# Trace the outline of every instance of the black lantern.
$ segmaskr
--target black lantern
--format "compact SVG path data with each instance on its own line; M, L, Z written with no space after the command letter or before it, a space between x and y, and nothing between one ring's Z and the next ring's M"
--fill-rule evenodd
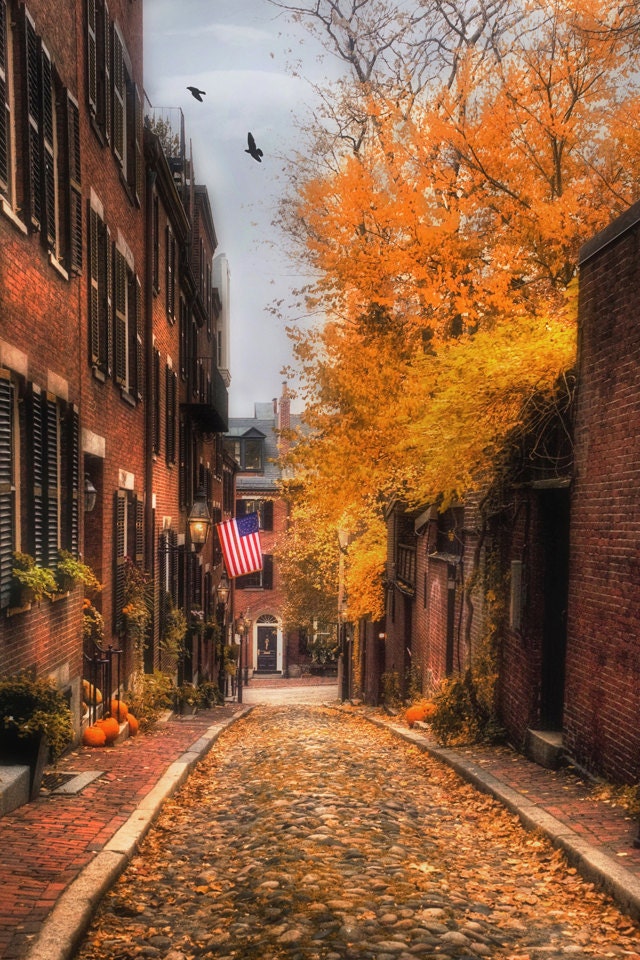
M206 542L211 522L211 517L209 511L205 491L201 485L196 492L193 503L188 519L189 534L191 542L197 550L201 549Z
M88 475L85 475L84 490L84 510L86 514L93 511L96 503L97 491Z
M219 582L216 588L217 600L218 604L222 606L226 606L230 591L230 587L225 572L223 571Z

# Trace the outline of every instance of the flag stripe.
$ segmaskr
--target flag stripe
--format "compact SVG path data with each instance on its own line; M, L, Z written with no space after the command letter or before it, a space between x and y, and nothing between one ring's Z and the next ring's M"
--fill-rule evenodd
M234 518L217 525L218 532L228 576L232 578L261 570L263 566L259 529L258 515L254 513L238 518Z

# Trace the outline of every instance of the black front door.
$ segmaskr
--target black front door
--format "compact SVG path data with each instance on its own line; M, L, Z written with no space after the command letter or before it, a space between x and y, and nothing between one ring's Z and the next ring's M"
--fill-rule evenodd
M273 626L264 626L258 625L257 630L257 670L260 672L276 672L277 666L277 628Z

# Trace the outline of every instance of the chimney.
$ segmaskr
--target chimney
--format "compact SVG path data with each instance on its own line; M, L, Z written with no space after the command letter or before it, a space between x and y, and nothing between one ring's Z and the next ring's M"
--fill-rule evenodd
M278 413L277 426L278 431L288 431L290 428L290 400L287 383L285 380L282 385L282 392L277 412ZM281 455L287 454L290 444L290 438L279 436L279 450Z

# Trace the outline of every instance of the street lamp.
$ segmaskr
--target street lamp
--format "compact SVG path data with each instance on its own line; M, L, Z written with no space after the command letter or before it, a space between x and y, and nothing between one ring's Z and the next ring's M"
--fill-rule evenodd
M236 625L236 630L239 636L240 641L239 646L238 676L237 685L237 702L242 704L243 700L242 689L243 684L242 680L243 674L243 657L244 639L247 629L247 623L243 615L241 614L238 619Z
M188 522L189 534L191 542L197 551L201 549L206 542L211 522L211 518L204 489L201 485L197 490L195 494L191 511L188 518Z

